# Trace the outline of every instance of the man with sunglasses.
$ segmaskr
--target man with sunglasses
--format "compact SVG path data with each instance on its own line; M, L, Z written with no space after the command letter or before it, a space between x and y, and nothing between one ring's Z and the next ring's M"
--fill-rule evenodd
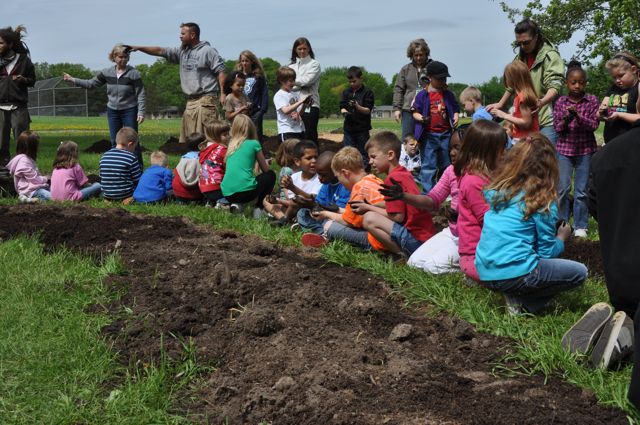
M558 51L544 37L538 25L533 21L527 18L517 24L515 28L516 39L512 47L520 49L514 60L519 60L527 64L538 96L538 117L541 133L548 137L555 147L558 136L553 128L552 103L560 92L564 83L565 65ZM509 88L498 103L487 105L487 111L503 108L513 93Z

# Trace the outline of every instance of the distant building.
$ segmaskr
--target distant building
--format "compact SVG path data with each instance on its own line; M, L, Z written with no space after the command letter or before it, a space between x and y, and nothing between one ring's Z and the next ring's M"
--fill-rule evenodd
M373 111L372 118L384 118L386 119L393 118L393 107L390 105L381 105L379 106L375 106Z

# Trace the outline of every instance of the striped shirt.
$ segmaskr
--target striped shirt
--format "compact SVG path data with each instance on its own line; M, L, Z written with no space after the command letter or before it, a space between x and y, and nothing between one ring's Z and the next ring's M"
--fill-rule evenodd
M579 101L575 102L565 95L560 97L556 102L553 112L553 124L554 128L558 134L558 138L556 148L558 154L566 156L581 156L593 153L597 150L597 146L594 131L599 127L599 119L598 115L599 101L595 96L586 93ZM567 110L571 106L575 107L577 114L573 118Z
M141 176L141 170L140 165L135 154L123 149L113 148L105 153L100 160L100 174L103 196L108 199L119 200L131 197Z

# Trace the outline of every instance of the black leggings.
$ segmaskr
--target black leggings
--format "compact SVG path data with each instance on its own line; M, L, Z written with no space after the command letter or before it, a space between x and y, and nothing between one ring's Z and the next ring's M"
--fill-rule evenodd
M302 112L302 120L305 126L305 132L304 132L306 139L312 140L314 143L318 144L318 129L319 115L320 109L317 107L311 107L309 112Z
M238 192L224 197L231 203L247 203L257 198L256 204L256 208L263 208L263 201L266 196L271 193L275 185L276 177L274 170L270 170L257 176L256 175L257 186L252 190L242 192Z

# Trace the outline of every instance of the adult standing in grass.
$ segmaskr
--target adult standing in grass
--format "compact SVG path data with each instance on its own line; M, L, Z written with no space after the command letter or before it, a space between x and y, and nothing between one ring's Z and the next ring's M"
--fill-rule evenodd
M128 64L130 57L128 48L121 44L116 44L109 53L108 57L110 61L115 63L115 66L111 66L104 69L91 79L78 79L64 72L63 76L64 80L72 83L77 86L90 89L106 85L108 98L107 109L107 115L110 134L111 145L113 149L116 144L116 135L121 128L128 127L138 131L138 125L144 121L145 109L145 93L142 79L138 70ZM135 153L141 166L143 165L141 145L137 143Z
M250 107L248 113L256 127L258 140L262 143L263 135L263 115L267 112L269 96L268 93L268 85L263 67L261 62L254 53L248 50L245 50L240 53L238 61L236 65L236 70L241 71L246 77L244 89L244 93L250 101Z
M15 141L23 131L29 130L30 118L28 110L28 87L34 86L36 78L34 65L31 61L27 46L21 41L22 35L26 29L20 25L14 29L8 27L0 29L0 165L4 167L10 160L10 138L12 128Z
M515 47L519 47L519 51L514 60L524 62L527 66L531 75L538 98L537 105L537 111L540 130L555 146L558 136L553 126L552 103L560 92L564 83L565 65L557 49L545 39L541 30L535 22L527 18L515 25ZM491 104L486 107L487 111L504 108L513 93L513 89L507 89L498 103Z
M640 333L640 271L638 265L640 258L638 247L640 239L640 217L637 213L637 207L640 203L640 193L637 189L637 183L640 179L640 120L637 120L630 130L613 139L592 157L588 195L589 210L597 221L606 282L610 300L616 312L604 328L592 355L592 363L603 368L612 366L633 348L635 352L633 368L628 396L635 407L640 409L640 342L637 337ZM600 329L594 329L592 340ZM633 326L629 325L633 317ZM635 333L636 339L632 341Z
M303 109L301 116L305 129L305 137L318 143L318 124L320 112L319 84L321 69L319 62L315 59L315 55L308 39L304 37L300 37L294 41L291 56L291 62L289 66L296 72L296 77L293 90L299 91L301 99L311 96L311 104Z
M198 24L190 22L180 24L180 35L181 47L129 46L132 51L140 51L150 55L164 57L168 62L180 65L180 75L181 87L187 98L187 103L183 114L180 135L180 143L185 143L188 136L193 133L205 133L204 127L218 118L218 107L220 103L224 103L226 96L221 91L226 77L224 62L216 49L211 46L209 42L200 40L200 28Z
M427 43L424 39L420 38L410 42L406 53L411 62L402 67L397 76L393 94L393 107L395 120L402 123L402 136L403 140L407 135L413 135L414 129L414 121L411 110L413 100L418 92L422 91L422 87L420 83L421 77L426 78L426 65L431 61L430 56L430 49Z

